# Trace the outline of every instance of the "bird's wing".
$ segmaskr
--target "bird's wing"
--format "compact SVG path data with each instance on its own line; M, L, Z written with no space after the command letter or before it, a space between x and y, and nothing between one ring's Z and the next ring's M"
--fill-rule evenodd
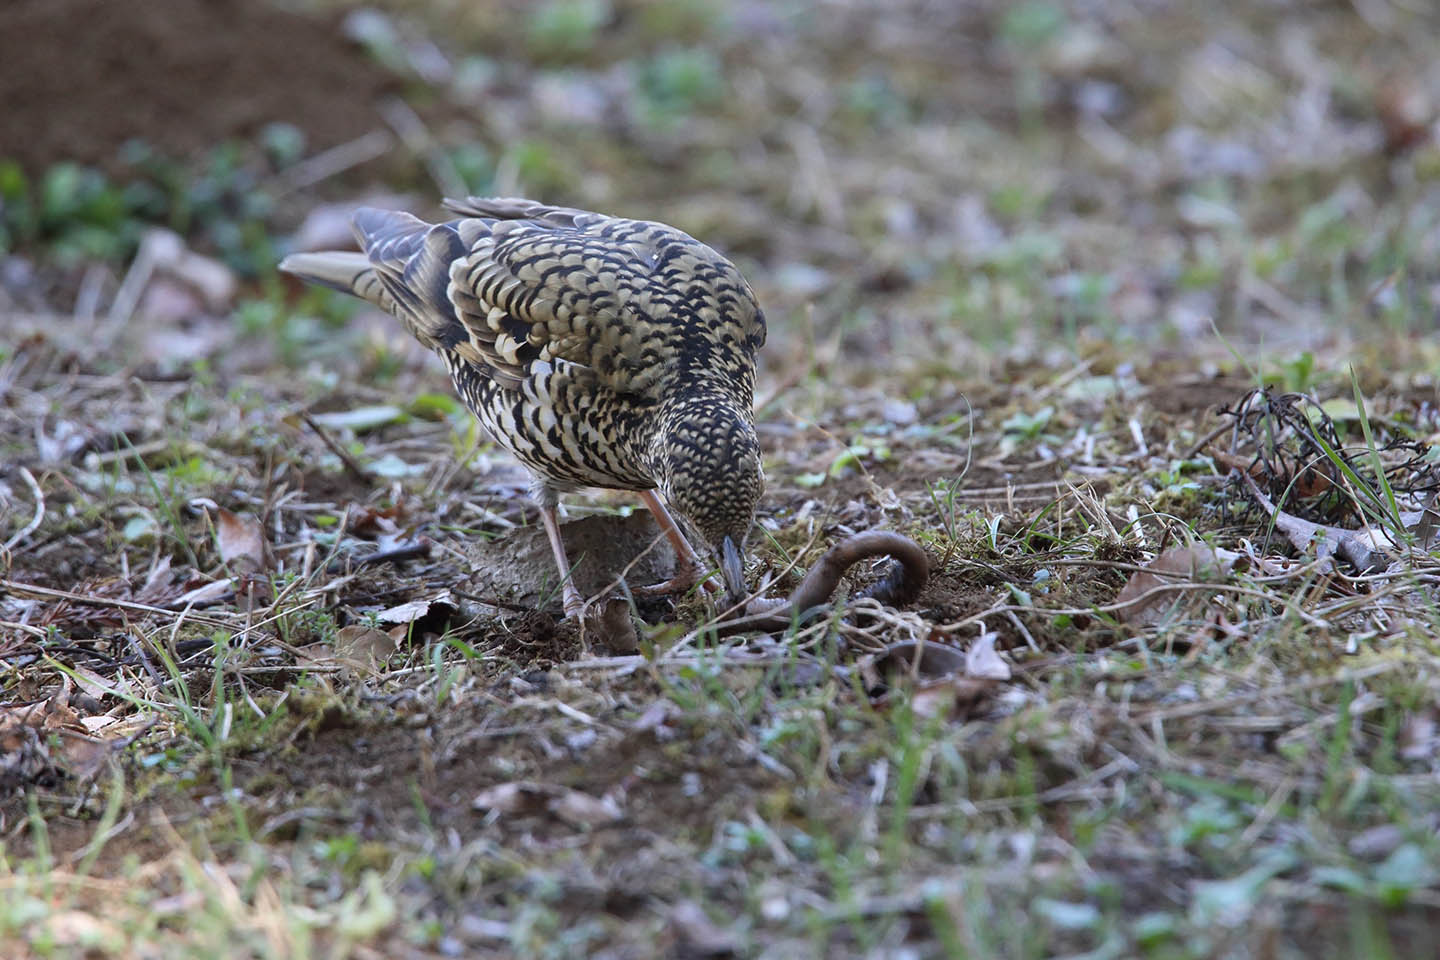
M448 264L464 253L457 233L446 225L432 225L405 213L364 207L354 214L353 225L363 252L324 251L291 254L278 265L281 270L361 298L400 318L418 340L434 350L467 338L447 298Z
M357 267L358 255L310 254L289 258L305 268L291 271L354 292L393 311L426 346L450 351L505 387L519 389L539 364L565 367L570 377L597 382L620 394L656 397L666 379L690 369L733 374L748 383L755 350L765 341L765 322L748 285L727 259L675 228L505 197L445 201L462 219L431 225L408 214L364 208L352 220L370 272ZM304 258L345 257L324 272Z
M474 198L445 204L466 218L455 222L467 252L452 264L450 296L473 347L504 381L523 379L533 363L561 361L576 365L614 391L639 396L654 396L663 382L686 366L750 368L764 337L764 319L747 284L729 261L679 230L659 223L618 218L569 208L550 207L524 200Z

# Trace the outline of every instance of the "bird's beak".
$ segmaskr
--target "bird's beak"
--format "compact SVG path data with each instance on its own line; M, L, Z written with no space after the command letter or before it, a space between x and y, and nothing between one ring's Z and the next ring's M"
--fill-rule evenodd
M740 600L746 593L742 560L739 550L733 538L727 535L723 538L720 551L721 571L731 600Z

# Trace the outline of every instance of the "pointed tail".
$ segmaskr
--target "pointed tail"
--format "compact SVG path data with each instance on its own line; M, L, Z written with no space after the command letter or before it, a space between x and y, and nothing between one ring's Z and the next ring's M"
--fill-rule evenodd
M385 310L393 312L393 301L378 277L368 257L364 253L331 251L290 254L279 263L278 269L306 280L357 296Z

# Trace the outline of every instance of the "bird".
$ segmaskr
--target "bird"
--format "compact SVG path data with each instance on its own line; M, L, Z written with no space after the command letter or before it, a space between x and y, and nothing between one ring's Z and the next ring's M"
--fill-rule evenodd
M556 512L560 493L591 486L637 492L678 555L674 578L647 589L657 593L683 591L698 584L735 602L745 594L744 549L764 487L761 451L754 427L754 363L766 339L766 319L753 291L731 260L673 226L514 198L471 197L442 204L456 218L434 224L405 212L361 207L350 218L359 251L296 252L281 260L279 270L366 300L397 318L417 340L442 358L459 396L495 440L531 472L531 486L558 570L566 616L581 617L585 602L574 583ZM715 564L707 567L679 524L701 539ZM709 575L718 568L724 587Z

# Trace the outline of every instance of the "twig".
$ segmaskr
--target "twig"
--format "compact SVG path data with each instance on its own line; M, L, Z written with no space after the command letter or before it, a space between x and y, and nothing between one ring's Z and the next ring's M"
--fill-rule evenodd
M1365 679L1407 667L1407 663L1400 661L1390 661L1351 671L1342 671L1332 676L1318 678L1272 688L1265 688L1216 700L1158 709L1135 714L1134 718L1137 722L1170 720L1210 713L1248 704L1268 696L1292 695L1314 689Z
M393 146L394 138L388 130L376 129L356 139L319 153L297 164L280 177L281 184L278 193L283 194L306 188L381 156Z
M406 147L424 160L428 173L445 196L462 197L469 191L450 158L442 151L423 121L410 105L398 97L392 97L380 102L379 109L381 115L398 135Z
M1036 606L1005 604L996 604L960 621L936 626L935 630L940 633L953 633L979 622L988 616L1009 611L1047 616L1077 616L1104 613L1113 613L1147 603L1156 596L1174 591L1209 591L1249 596L1284 605L1284 599L1266 592L1230 584L1210 583L1162 583L1129 600L1105 605L1055 608ZM1287 606L1288 610L1312 626L1328 630L1332 625L1326 620L1297 607Z
M429 556L433 543L428 538L422 537L414 541L400 544L389 550L382 550L365 556L356 561L356 566L361 567L386 563L396 563L416 558Z
M164 689L165 683L145 652L143 645L134 634L127 631L127 641L140 663L156 685L157 689Z
M1198 454L1214 440L1226 432L1233 429L1234 424L1226 422L1220 425L1198 440L1182 455L1181 460L1186 461L1194 459Z
M0 553L7 553L37 529L43 520L45 509L45 500L43 492L31 472L23 466L18 470L31 489L35 500L35 512L28 524L3 544L0 548Z
M347 472L354 478L369 486L371 479L364 471L360 464L331 437L326 429L322 426L306 411L302 411L301 416L303 420L320 438L327 448L341 460Z
M176 611L157 606L114 598L99 597L39 586L0 578L0 588L11 592L64 600L96 606L116 608L171 617L178 616ZM193 622L227 629L233 625L229 622L205 616L196 616L192 614L188 617Z
M1138 765L1127 757L1120 757L1080 778L1034 794L932 804L914 807L908 813L908 818L914 820L929 820L960 814L973 815L979 813L1000 811L1035 804L1051 803L1089 798L1100 783L1117 773L1138 771Z

